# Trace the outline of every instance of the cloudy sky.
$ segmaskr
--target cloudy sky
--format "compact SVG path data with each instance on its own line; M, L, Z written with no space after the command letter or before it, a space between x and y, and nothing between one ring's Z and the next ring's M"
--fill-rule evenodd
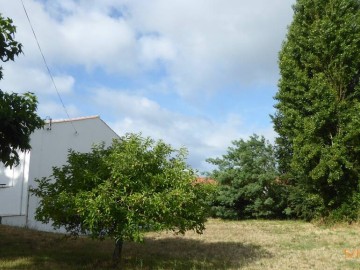
M275 136L269 114L273 114L274 96L277 90L278 72L278 53L293 15L291 7L295 0L164 0L23 0L44 54L70 117L98 115L120 135L130 132L141 132L156 139L162 139L177 148L183 146L189 149L189 163L201 172L212 168L205 162L205 158L220 156L225 153L232 140L249 137L253 133L263 135L272 142ZM16 62L3 64L4 78L0 83L1 90L19 92L32 91L39 98L39 114L43 117L49 116L55 120L67 117L42 60L20 0L0 0L0 11L4 17L11 17L17 27L16 39L24 45L24 54L17 58Z

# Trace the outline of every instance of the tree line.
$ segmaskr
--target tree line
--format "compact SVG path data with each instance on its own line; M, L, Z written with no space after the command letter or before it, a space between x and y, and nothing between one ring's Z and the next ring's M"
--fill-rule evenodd
M289 28L279 56L280 79L278 91L275 97L276 103L276 112L271 117L278 136L273 147L263 137L253 136L247 141L235 141L222 158L208 160L219 168L209 174L220 182L220 191L213 206L213 212L216 216L241 218L256 217L279 218L290 217L306 219L323 218L335 221L353 221L359 219L360 201L359 185L360 177L360 16L359 8L360 4L359 0L298 0L293 7L294 11L293 21Z

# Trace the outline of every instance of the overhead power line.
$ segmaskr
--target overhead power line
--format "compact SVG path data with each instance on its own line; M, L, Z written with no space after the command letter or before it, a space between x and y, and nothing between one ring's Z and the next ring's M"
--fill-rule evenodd
M77 131L74 125L73 121L71 121L71 119L64 103L57 87L50 69L48 65L45 57L42 51L41 47L34 29L27 11L25 6L23 0L20 0L26 16L32 31L34 37L41 55L45 66L50 77L53 85L58 97L67 116L76 134L77 132Z

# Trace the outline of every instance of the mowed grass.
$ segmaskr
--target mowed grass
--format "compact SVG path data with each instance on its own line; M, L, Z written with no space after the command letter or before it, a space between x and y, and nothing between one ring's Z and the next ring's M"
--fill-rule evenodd
M360 269L360 225L338 225L331 227L325 227L298 221L232 221L210 220L207 224L207 229L201 236L189 231L183 236L167 233L148 233L144 244L125 243L123 250L122 269L254 269ZM114 269L111 257L114 243L110 240L99 241L83 238L75 240L67 238L60 234L46 233L0 225L0 269L59 269L63 270L76 269Z

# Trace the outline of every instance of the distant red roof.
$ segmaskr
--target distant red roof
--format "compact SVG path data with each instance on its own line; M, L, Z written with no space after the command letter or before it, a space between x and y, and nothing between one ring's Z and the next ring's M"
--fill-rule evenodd
M194 184L211 184L216 185L219 183L215 180L207 177L197 177L194 182Z

